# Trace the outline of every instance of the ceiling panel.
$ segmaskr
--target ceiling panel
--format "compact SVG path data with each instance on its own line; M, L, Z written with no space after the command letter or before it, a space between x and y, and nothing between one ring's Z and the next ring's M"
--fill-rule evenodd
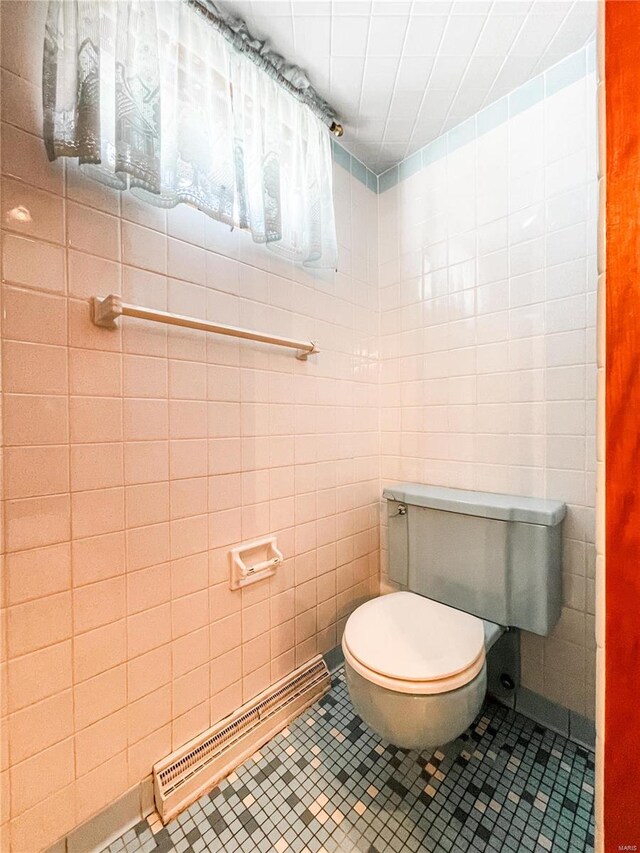
M340 142L377 174L581 47L596 33L596 0L409 0L234 0L224 5L245 19L254 34L269 41L273 48L305 69L313 85L338 111L346 133Z

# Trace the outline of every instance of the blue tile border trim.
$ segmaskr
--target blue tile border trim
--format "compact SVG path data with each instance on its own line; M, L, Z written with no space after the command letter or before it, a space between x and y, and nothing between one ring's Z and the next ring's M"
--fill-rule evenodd
M545 89L547 96L555 93L585 76L587 72L587 51L584 47L583 49L571 55L561 62L549 69L545 74Z
M422 160L421 151L419 151L404 160L398 165L399 173L399 179L403 180L418 172L422 167Z
M359 180L363 185L367 186L367 168L362 162L355 158L356 157L351 156L351 174Z
M330 672L333 672L343 665L344 661L344 657L341 645L339 645L326 652L323 657Z
M592 750L595 748L595 725L594 721L566 708L539 694L524 687L519 687L513 696L508 701L496 696L492 697L497 701L513 709L532 720L550 729L563 735L573 741Z
M585 46L519 87L512 92L489 105L475 115L451 129L399 163L377 176L377 192L381 194L417 172L421 168L418 164L422 159L422 167L434 162L503 124L515 116L587 75L595 72L595 40L590 40Z
M331 140L332 146L332 153L334 163L341 166L366 187L376 194L378 193L378 176L361 162L358 158L351 154L334 138Z
M508 95L489 105L476 115L476 124L478 137L483 135L503 124L509 119L509 104Z
M543 100L545 96L545 90L547 95L551 93L545 85L544 77L540 75L519 87L508 95L508 99L509 117L513 117L526 110Z
M399 168L397 164L382 174L378 178L378 194L385 192L388 189L397 184L399 179Z
M334 140L332 140L332 153L334 162L349 171L351 171L350 165L351 159L351 155L338 143Z
M447 136L441 136L430 142L421 150L423 167L424 167L446 156L447 152ZM380 176L379 182L382 177Z
M476 117L475 115L451 129L446 135L447 143L447 154L452 152L474 140L477 136L476 129Z
M569 738L575 742L587 746L592 749L595 749L596 732L595 727L595 722L574 712L570 712Z

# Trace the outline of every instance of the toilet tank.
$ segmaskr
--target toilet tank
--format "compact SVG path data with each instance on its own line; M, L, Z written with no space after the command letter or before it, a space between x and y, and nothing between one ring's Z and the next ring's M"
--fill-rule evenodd
M562 523L566 513L565 503L557 501L407 483L384 488L383 496L387 499L389 559L389 577L410 590L501 625L517 627L542 635L549 634L560 615L562 596Z

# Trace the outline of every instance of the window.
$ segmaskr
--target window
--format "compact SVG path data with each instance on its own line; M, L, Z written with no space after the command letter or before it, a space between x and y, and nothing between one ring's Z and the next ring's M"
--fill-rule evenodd
M310 266L335 268L337 254L333 206L331 146L326 126L308 105L295 97L206 18L218 9L209 3L207 12L191 0L50 0L45 42L43 81L45 143L49 158L77 157L82 169L97 180L166 208L185 202L226 224L248 230L256 241L291 260Z

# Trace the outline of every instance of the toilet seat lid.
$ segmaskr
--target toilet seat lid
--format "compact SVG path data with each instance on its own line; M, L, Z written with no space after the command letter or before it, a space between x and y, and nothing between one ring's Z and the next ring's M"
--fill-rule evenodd
M350 616L345 627L344 640L349 652L361 665L374 672L392 679L409 682L430 682L449 678L472 668L477 671L477 663L484 661L484 630L482 619L411 592L397 592L373 599L358 607Z

